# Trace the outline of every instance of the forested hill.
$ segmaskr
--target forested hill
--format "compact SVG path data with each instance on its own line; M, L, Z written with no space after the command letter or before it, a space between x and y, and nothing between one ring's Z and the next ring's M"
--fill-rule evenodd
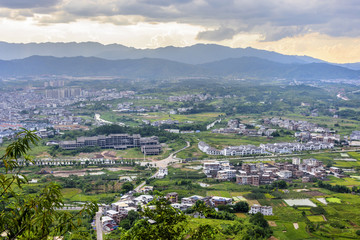
M96 42L87 42L77 43L73 42L65 43L26 43L28 44L0 42L0 60L6 60L23 59L35 55L43 56L66 57L75 57L79 56L88 57L97 57L110 60L130 59L153 58L158 58L190 64L200 64L232 58L251 57L256 57L282 63L302 63L323 62L321 60L305 56L300 56L286 55L275 52L251 48L234 48L213 44L198 44L186 47L175 47L171 46L154 49L138 49L117 44L104 45Z
M109 60L92 57L66 57L62 58L38 56L33 56L25 59L6 61L0 61L0 76L19 76L52 75L87 76L117 76L129 78L147 78L151 79L156 78L191 77L231 77L264 79L273 78L302 79L318 80L323 79L360 79L360 71L353 70L342 67L324 63L319 63L301 64L297 63L289 64L280 63L254 57L247 57L227 59L210 63L194 65L161 59L141 58L143 59Z

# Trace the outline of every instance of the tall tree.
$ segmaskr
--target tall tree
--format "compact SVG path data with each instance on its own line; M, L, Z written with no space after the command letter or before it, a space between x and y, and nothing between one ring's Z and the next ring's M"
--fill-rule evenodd
M23 129L16 135L16 140L7 147L4 155L0 159L0 163L5 167L5 173L0 173L0 232L6 234L5 239L46 239L50 236L59 236L63 235L69 231L73 231L77 226L74 219L83 214L94 214L98 208L96 203L88 203L82 210L75 214L65 211L57 211L64 206L60 186L55 183L48 183L39 193L32 195L27 194L22 188L22 185L28 182L26 176L19 174L24 163L33 163L32 159L28 154L29 150L31 149L32 145L36 145L39 138L33 131Z

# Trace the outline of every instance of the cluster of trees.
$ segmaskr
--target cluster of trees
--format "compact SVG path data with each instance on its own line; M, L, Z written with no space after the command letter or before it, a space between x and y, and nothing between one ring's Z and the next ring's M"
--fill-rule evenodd
M58 184L51 182L47 184L36 193L30 194L23 190L23 185L27 183L27 178L19 172L21 169L18 163L18 159L22 158L31 163L32 159L27 155L32 145L37 143L39 139L33 132L25 129L17 134L17 139L6 148L4 155L0 157L0 161L3 165L5 169L5 173L0 173L0 232L6 235L6 239L48 239L48 237L63 236L70 232L76 232L76 229L79 225L74 220L86 214L93 216L98 209L97 204L93 203L88 203L81 211L74 213L66 211L58 211L57 209L64 207L64 203L62 199L61 188Z
M80 153L86 153L97 152L101 151L101 147L97 146L87 146L70 150L65 150L59 147L59 145L54 145L52 146L51 146L48 152L52 157L56 157L58 153L59 154L66 156L75 156L79 154Z
M345 186L337 185L333 185L326 183L321 182L323 181L318 181L317 183L319 187L327 189L331 191L332 191L340 193L351 193L351 189Z
M339 117L344 118L355 120L360 120L360 111L356 111L351 109L343 109L345 110L340 110L338 113Z
M205 123L198 123L186 124L174 125L168 124L164 124L159 127L162 129L179 129L181 131L197 131L195 130L205 131L207 130L206 127L209 123L207 122L203 122Z
M73 140L77 138L77 137L86 136L106 135L113 134L139 134L143 137L158 136L160 142L166 142L174 140L180 139L180 135L178 134L168 132L160 129L156 127L147 125L139 127L135 127L121 126L113 124L114 125L106 125L95 128L88 131L68 131L60 138L68 140Z
M147 239L188 239L192 240L215 239L225 239L227 235L236 235L237 239L265 239L271 236L272 232L267 222L260 213L253 215L247 220L239 219L234 217L230 220L234 220L233 224L226 224L223 226L217 226L206 224L194 225L188 224L191 218L187 216L181 211L172 207L168 201L162 196L157 196L150 204L156 207L152 211L147 207L137 213L132 213L120 223L119 229L106 236L107 239L140 239L138 240ZM189 213L199 216L210 218L229 219L223 216L236 216L226 211L221 211L217 214L214 209L206 206L204 202L198 200ZM237 206L244 210L245 203Z

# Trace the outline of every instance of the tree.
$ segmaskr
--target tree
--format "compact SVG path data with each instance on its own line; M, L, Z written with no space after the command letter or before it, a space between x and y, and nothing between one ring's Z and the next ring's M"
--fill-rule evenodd
M133 227L120 235L120 239L131 239L144 240L151 239L164 240L189 239L193 240L214 239L219 230L216 229L207 224L197 226L197 228L189 227L188 221L186 215L181 210L173 208L168 200L163 196L156 196L153 201L148 204L155 207L155 209L151 209L146 207L140 211L140 215L144 218L137 221ZM202 205L200 202L198 206Z
M134 185L130 182L126 182L122 185L122 189L124 192L128 192L134 189Z
M129 210L127 217L124 219L119 223L119 227L121 227L127 230L128 230L134 225L136 221L140 219L140 214L138 212L131 210L130 212Z
M198 200L192 208L192 211L198 213L203 216L207 217L210 214L212 214L216 211L213 208L206 206L205 202L200 200Z
M178 209L173 208L165 197L161 196L157 196L150 204L154 205L156 209L150 209L149 207L145 207L140 213L144 219L139 220L132 228L123 235L122 234L122 239L136 239L140 240L155 239L182 239L185 234L186 220L186 216Z
M46 239L50 236L61 236L68 232L76 229L77 225L73 219L85 213L94 214L98 208L96 203L88 203L82 210L75 214L65 211L56 211L64 206L62 199L61 188L58 184L52 182L46 185L39 193L32 195L27 194L21 186L27 182L26 176L20 174L21 167L20 163L33 162L30 156L26 154L36 142L40 139L31 131L24 129L16 135L17 139L6 148L5 153L0 159L1 164L5 167L5 174L0 173L0 233L6 233L6 239Z
M249 212L249 204L245 201L241 201L237 202L234 206L234 210L237 212L241 212L245 213Z

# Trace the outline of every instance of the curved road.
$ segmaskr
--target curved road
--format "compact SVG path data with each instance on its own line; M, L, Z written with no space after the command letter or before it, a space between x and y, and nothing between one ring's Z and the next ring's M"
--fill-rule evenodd
M180 160L173 156L175 155L181 151L185 150L186 148L190 147L190 142L186 141L187 145L185 147L170 154L169 157L166 158L162 160L158 161L152 161L152 165L155 167L163 168L167 167L170 163L175 163L179 161Z
M182 151L187 148L190 147L190 142L187 141L186 143L187 145L183 148L172 153L166 158L162 160L158 161L153 160L151 163L154 167L161 168L166 168L169 164L178 162L179 160L174 157L175 155L181 151ZM137 192L139 192L142 187L146 184L146 181L144 181L134 189ZM155 178L158 173L157 171L151 178ZM146 164L148 163L143 163Z

